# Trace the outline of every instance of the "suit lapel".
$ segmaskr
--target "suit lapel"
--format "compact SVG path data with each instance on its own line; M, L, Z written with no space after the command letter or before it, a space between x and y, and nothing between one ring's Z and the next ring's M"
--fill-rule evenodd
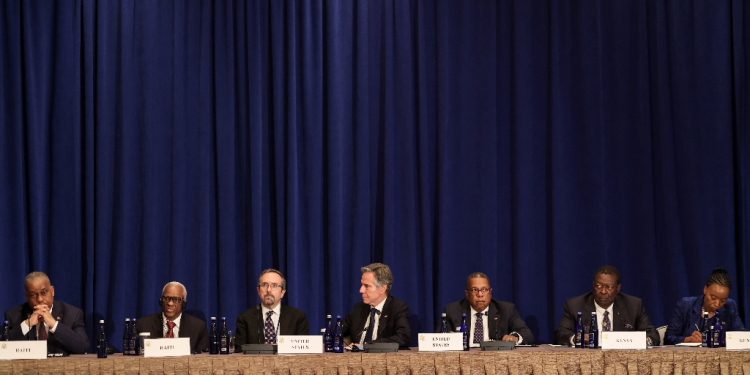
M624 315L626 311L624 308L624 303L622 299L619 294L615 298L613 309L612 324L612 331L616 331L627 330L623 321L629 321Z
M499 318L500 312L493 300L491 300L489 305L488 326L489 331L487 336L491 339L500 340L499 333ZM506 330L503 330L503 334L505 334Z
M382 338L383 334L385 328L388 323L392 301L392 297L388 296L379 317L377 336L378 339Z

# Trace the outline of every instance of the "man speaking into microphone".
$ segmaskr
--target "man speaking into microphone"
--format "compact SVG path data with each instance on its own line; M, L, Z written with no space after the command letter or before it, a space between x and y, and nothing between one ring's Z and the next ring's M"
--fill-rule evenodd
M466 314L469 331L469 347L479 347L481 342L491 340L513 341L519 344L533 345L534 336L521 317L517 309L513 303L494 300L491 295L492 289L487 275L481 272L475 272L468 276L466 283L465 299L447 304L444 309L447 317L448 332L459 332L462 320L462 313Z
M47 275L42 272L33 272L26 276L24 283L26 303L17 306L5 311L5 319L9 321L10 331L10 340L47 340L48 353L59 354L83 354L89 349L89 340L85 330L82 310L60 301L54 301L55 291Z

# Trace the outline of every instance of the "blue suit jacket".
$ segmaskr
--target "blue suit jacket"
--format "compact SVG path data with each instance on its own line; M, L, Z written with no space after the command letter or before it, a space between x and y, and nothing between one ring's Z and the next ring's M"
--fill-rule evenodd
M672 345L683 342L686 337L691 335L695 330L695 323L702 329L703 327L703 319L701 315L703 303L703 295L695 297L685 297L678 302L666 331L664 339L665 345ZM718 311L721 321L725 323L726 331L744 331L745 329L739 316L736 302L728 298L726 304Z

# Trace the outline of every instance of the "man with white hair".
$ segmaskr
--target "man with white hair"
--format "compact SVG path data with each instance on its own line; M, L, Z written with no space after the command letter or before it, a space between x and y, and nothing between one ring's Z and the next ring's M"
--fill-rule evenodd
M175 281L166 284L163 289L161 298L159 300L162 311L158 313L139 318L136 323L136 328L139 333L145 332L149 332L151 337L160 338L165 338L190 337L191 352L195 353L199 353L208 348L208 334L205 322L199 319L182 312L187 302L187 291L184 285Z
M5 320L9 321L10 333L10 340L47 340L48 353L55 354L84 354L89 348L89 340L85 330L83 311L78 308L54 299L55 291L47 275L42 272L33 272L26 276L24 283L26 302L5 312Z

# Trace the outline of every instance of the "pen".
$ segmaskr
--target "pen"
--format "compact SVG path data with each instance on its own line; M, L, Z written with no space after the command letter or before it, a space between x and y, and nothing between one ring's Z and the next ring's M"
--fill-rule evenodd
M694 326L695 326L697 331L700 331L700 328L696 325L698 324L694 324Z

